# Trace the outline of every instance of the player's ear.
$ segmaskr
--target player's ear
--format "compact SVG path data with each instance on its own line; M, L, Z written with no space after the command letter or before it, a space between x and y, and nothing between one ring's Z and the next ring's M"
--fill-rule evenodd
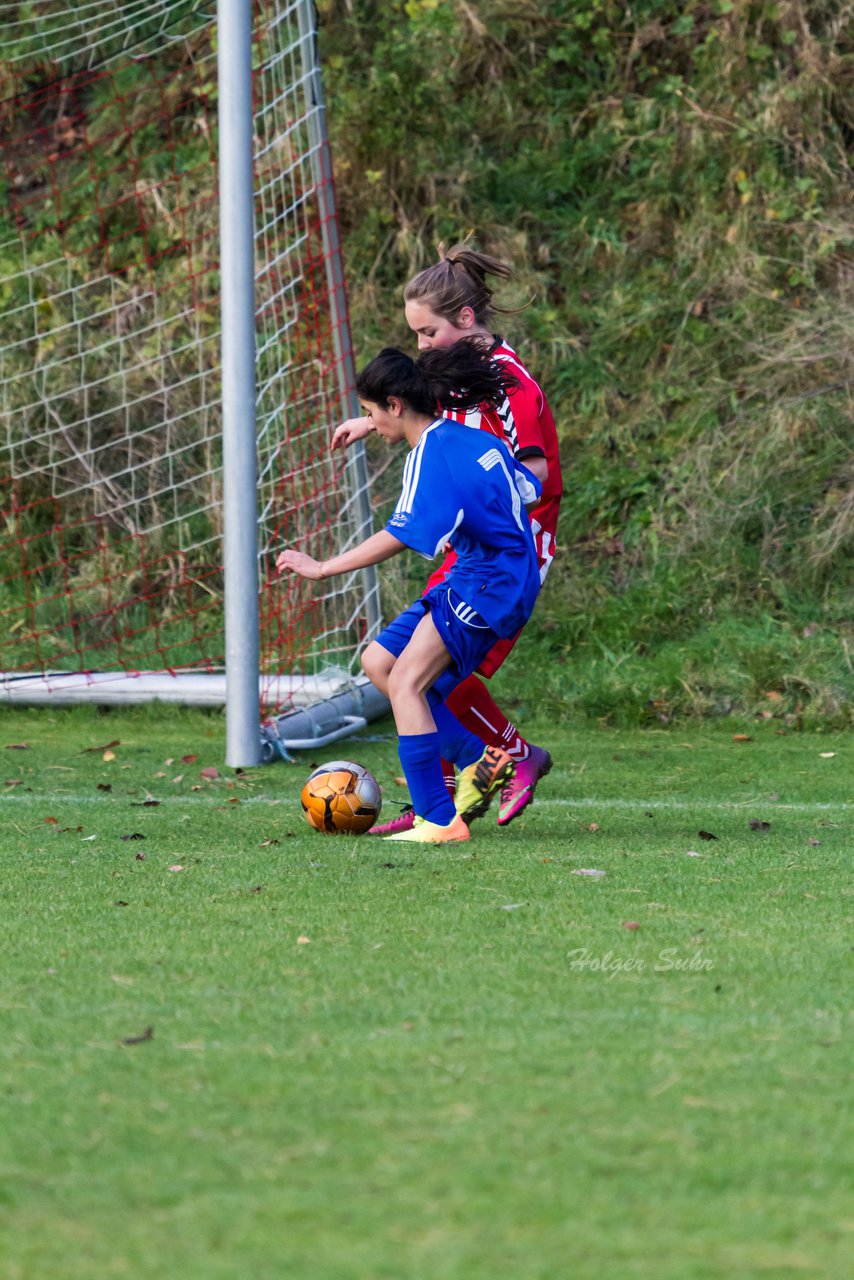
M399 397L393 396L389 396L385 410L395 417L400 417L403 411L403 402Z
M462 329L467 329L471 328L475 325L476 321L475 315L473 309L469 306L463 306L460 311L457 318L456 327Z

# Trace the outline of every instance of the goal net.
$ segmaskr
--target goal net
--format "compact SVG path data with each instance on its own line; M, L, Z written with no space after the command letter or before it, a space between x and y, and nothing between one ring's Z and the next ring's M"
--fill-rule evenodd
M152 673L195 673L189 684L207 689L224 666L217 124L217 29L213 5L192 0L34 1L0 5L0 298L5 323L0 365L0 694L27 697L27 688L58 696L137 697ZM352 411L352 365L321 111L313 89L317 75L313 4L255 0L253 39L255 217L257 494L261 709L269 713L300 705L352 679L359 649L380 623L375 578L363 572L324 587L275 577L274 556L284 541L326 557L361 539L370 528L363 456L329 455L330 428Z

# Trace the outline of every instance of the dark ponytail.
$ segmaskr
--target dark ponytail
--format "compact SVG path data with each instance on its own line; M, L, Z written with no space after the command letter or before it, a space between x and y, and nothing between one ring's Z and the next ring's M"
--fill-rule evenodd
M465 410L484 405L495 408L503 402L508 391L519 385L517 379L503 366L492 361L487 350L472 340L462 339L449 348L431 348L413 360L399 349L386 348L357 375L356 386L360 399L386 407L391 396L399 397L414 413L434 415L440 408Z

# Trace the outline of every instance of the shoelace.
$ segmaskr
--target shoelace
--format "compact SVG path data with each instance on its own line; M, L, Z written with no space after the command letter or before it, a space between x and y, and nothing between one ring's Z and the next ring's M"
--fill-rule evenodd
M475 785L481 790L485 790L490 786L494 779L494 771L497 761L495 756L487 752L486 756L478 761L475 772Z

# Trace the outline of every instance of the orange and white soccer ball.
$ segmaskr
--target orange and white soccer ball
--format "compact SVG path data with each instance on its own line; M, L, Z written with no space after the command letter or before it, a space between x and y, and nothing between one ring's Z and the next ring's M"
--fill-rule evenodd
M302 810L309 825L318 831L330 834L361 835L376 823L381 809L381 792L377 781L367 769L357 763L346 761L332 761L319 766L314 770L304 784L301 795Z

